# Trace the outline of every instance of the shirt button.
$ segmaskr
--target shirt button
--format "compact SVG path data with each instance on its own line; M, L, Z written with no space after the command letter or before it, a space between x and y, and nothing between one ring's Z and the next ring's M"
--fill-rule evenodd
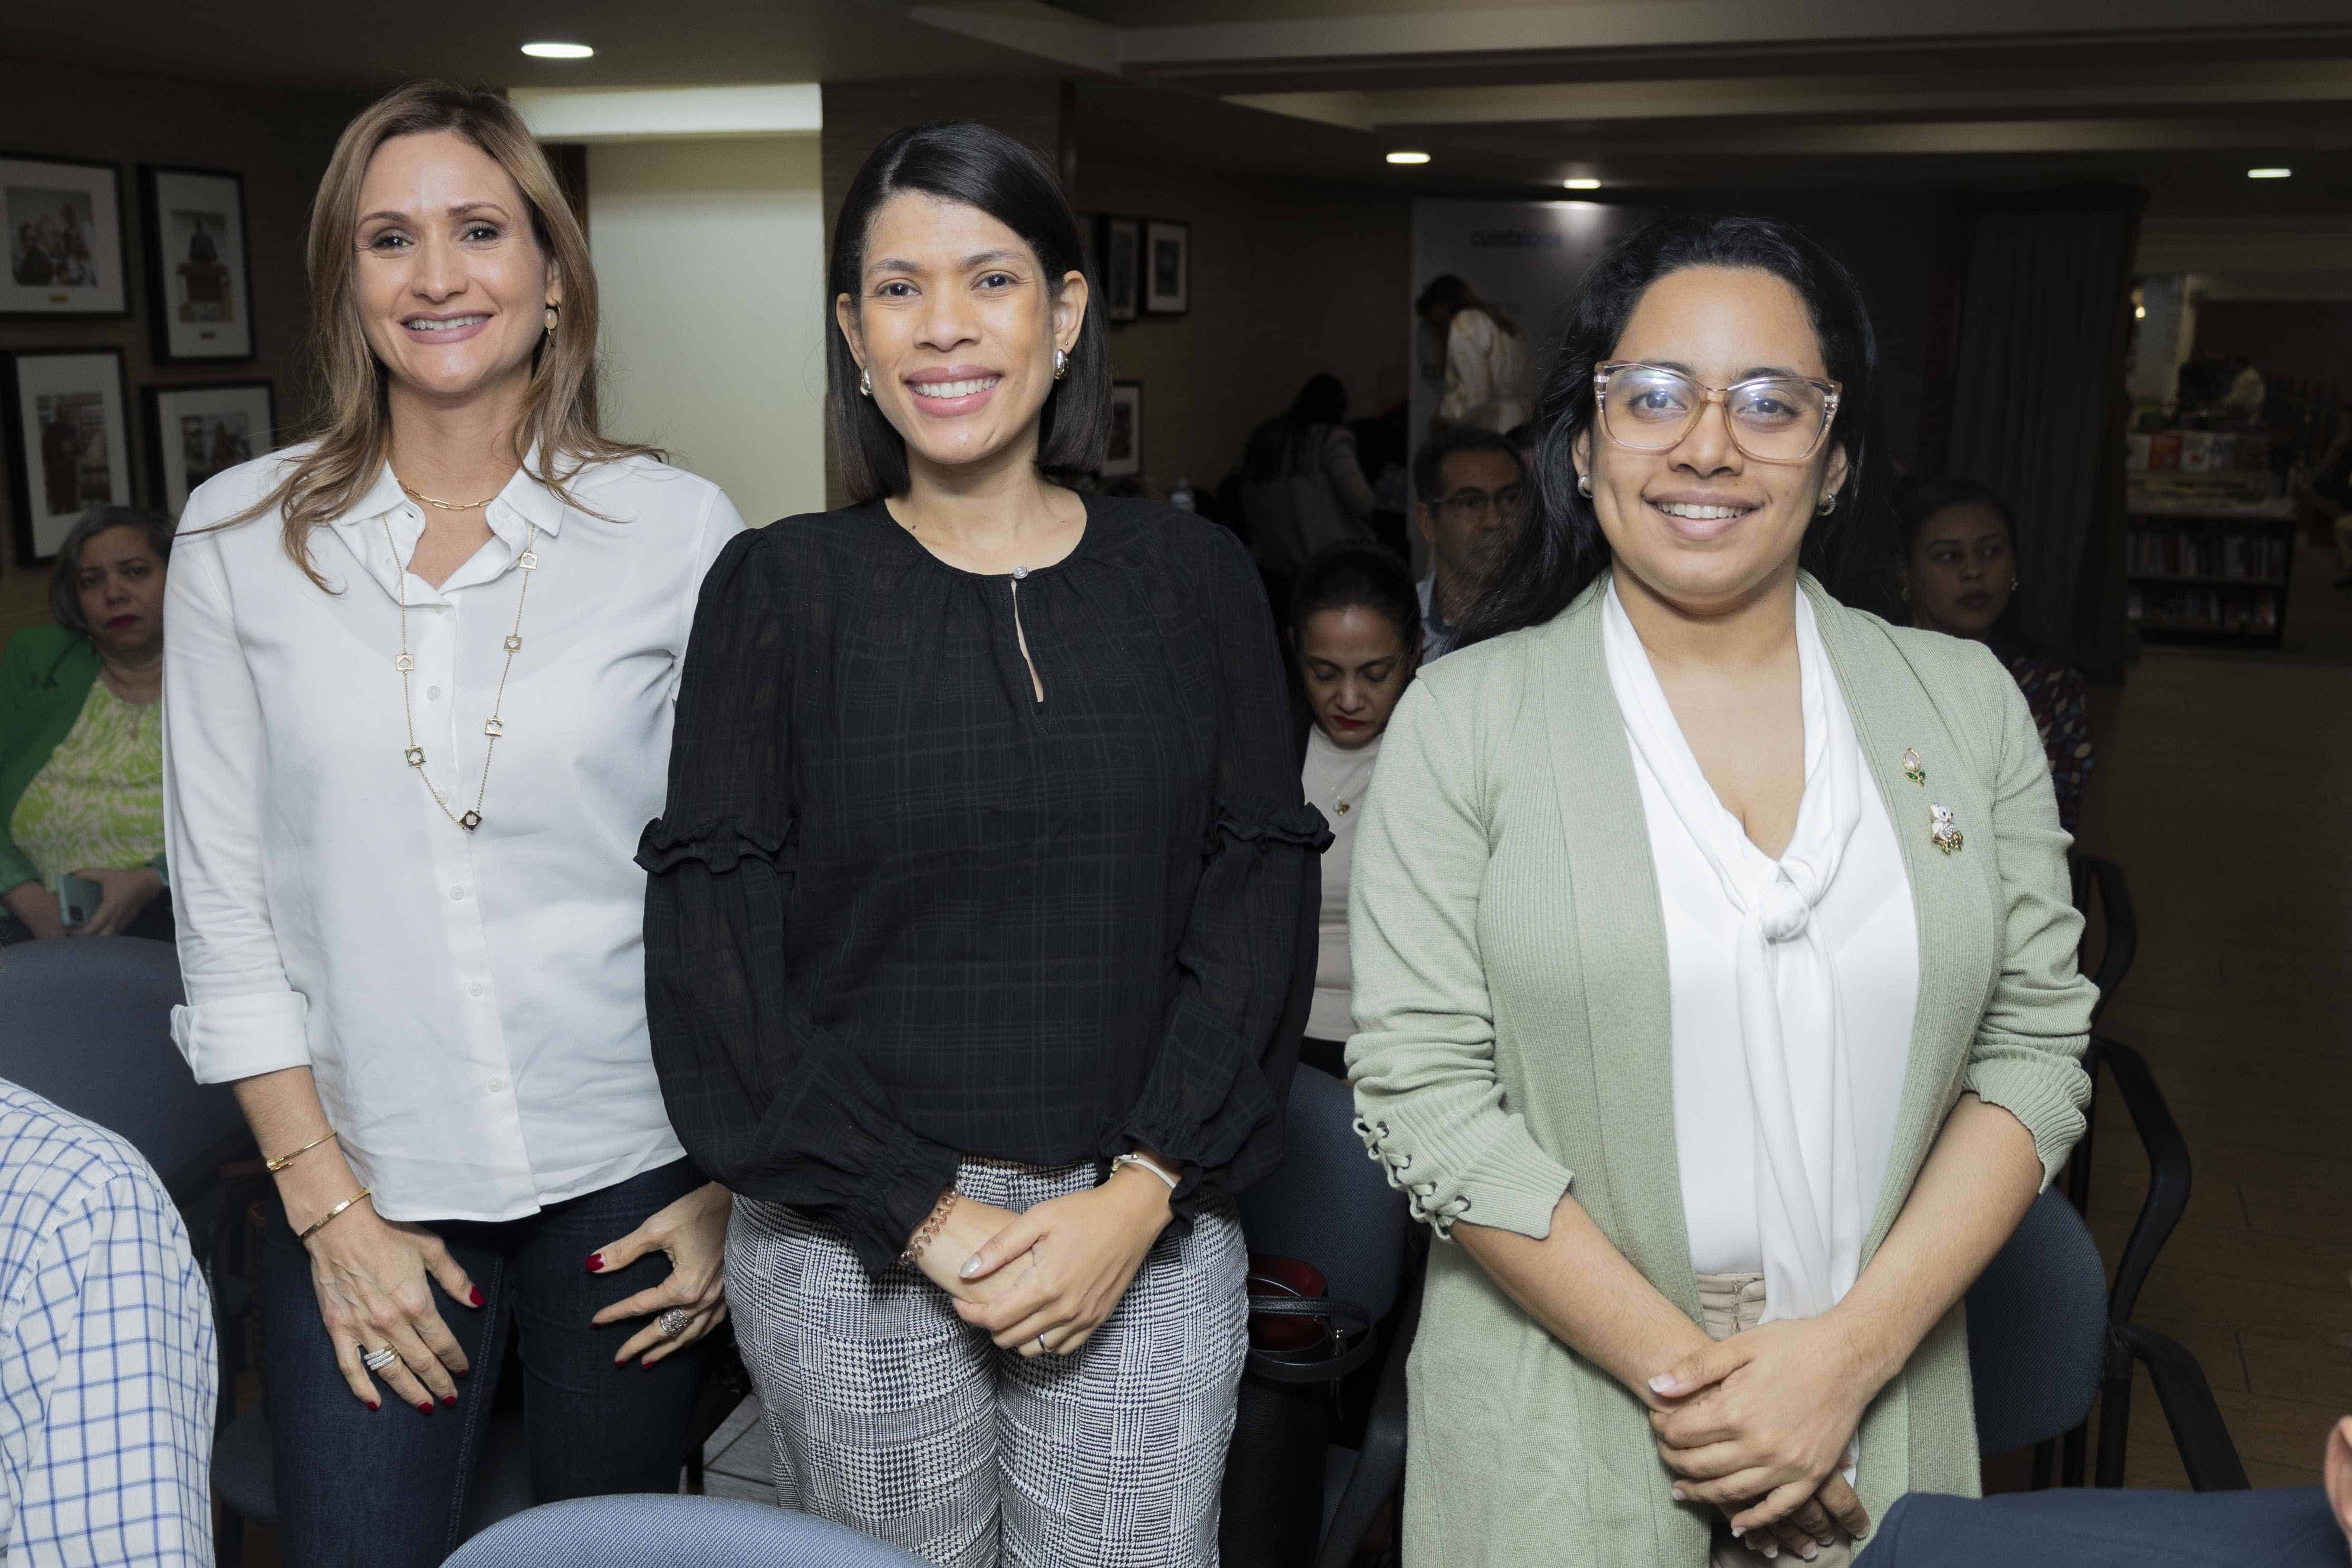
M502 1091L505 1087L504 1081L499 1079L491 1079L487 1085L488 1092L495 1093Z
M469 996L478 998L484 994L485 987L478 981L469 985L468 991Z
M452 901L462 901L466 894L466 888L461 884L450 886L449 894Z
M441 695L441 688L436 685L428 686L426 695L429 700L437 700Z

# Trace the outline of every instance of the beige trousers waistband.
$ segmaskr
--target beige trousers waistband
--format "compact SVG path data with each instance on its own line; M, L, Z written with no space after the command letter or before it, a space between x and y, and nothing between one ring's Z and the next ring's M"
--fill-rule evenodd
M1763 1275L1757 1273L1697 1274L1696 1278L1703 1325L1711 1337L1718 1342L1759 1326L1767 1304ZM1853 1560L1853 1544L1843 1540L1833 1546L1820 1549L1818 1556L1808 1564L1792 1552L1782 1551L1777 1560L1769 1560L1730 1535L1727 1525L1717 1521L1709 1568L1847 1568Z

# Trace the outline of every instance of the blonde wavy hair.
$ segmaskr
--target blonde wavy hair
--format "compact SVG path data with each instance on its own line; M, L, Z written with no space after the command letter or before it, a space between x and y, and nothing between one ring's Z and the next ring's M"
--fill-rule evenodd
M377 149L395 137L439 132L458 134L495 161L513 181L529 209L534 237L565 289L559 331L544 336L534 351L526 412L511 435L519 465L538 447L532 476L576 507L566 485L592 464L633 455L664 456L655 448L609 438L601 428L598 408L598 295L586 236L543 152L511 103L495 94L434 81L397 88L357 116L343 131L313 203L307 236L307 267L311 294L310 354L315 371L314 395L300 434L317 442L260 501L222 527L279 512L287 553L314 582L329 587L309 558L310 530L341 517L376 481L387 459L390 438L388 373L368 341L357 300L355 238L366 172Z

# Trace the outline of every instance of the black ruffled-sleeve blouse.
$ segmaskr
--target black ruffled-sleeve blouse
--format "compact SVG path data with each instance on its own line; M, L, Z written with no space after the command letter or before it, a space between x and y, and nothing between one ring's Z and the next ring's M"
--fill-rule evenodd
M705 579L682 677L665 815L646 828L647 997L654 1054L673 1125L700 1166L735 1191L833 1217L876 1274L893 1260L967 1155L1060 1166L1147 1146L1181 1166L1180 1218L1214 1189L1235 1190L1279 1162L1281 1113L1311 977L1324 820L1302 800L1273 629L1258 579L1235 539L1190 514L1155 503L1088 497L1086 532L1066 559L1018 579L963 572L935 559L876 504L782 521L733 540ZM1045 697L1037 701L1019 641L1024 633Z

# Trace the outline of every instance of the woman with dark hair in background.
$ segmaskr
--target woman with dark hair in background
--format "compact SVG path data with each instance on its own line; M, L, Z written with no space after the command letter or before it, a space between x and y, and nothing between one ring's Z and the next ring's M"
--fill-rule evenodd
M1433 419L1433 431L1450 425L1472 425L1502 434L1525 422L1529 414L1527 361L1518 325L1503 310L1479 298L1464 278L1448 273L1432 281L1416 299L1415 312L1434 335L1443 353L1444 379L1441 403Z
M1301 783L1307 801L1320 810L1334 835L1323 857L1315 988L1301 1049L1301 1062L1345 1078L1344 1044L1353 1030L1349 925L1349 856L1389 719L1421 661L1422 614L1414 583L1402 562L1375 545L1342 544L1320 552L1302 568L1293 590L1287 630L1306 702Z
M1075 217L1047 166L1022 143L977 123L903 130L882 141L845 192L830 262L829 408L853 507L745 535L712 569L694 626L666 811L644 834L653 1032L667 1098L689 1149L738 1194L727 1271L746 1359L761 1388L781 1499L949 1564L1213 1563L1221 1478L1245 1342L1244 1252L1231 1195L1274 1166L1305 988L1323 821L1300 798L1271 618L1251 562L1234 536L1166 504L1079 495L1067 481L1100 466L1108 410L1108 359Z
M1979 1490L1966 1340L1955 1306L2079 1136L2091 988L2077 976L2063 838L2033 720L2010 676L1979 647L1887 625L1833 601L1799 562L1869 491L1877 351L1864 303L1849 272L1803 233L1769 221L1672 215L1611 246L1585 276L1541 403L1537 512L1471 614L1463 649L1423 671L1393 716L1352 864L1356 1034L1348 1050L1363 1135L1418 1215L1457 1246L1433 1247L1414 1361L1403 1550L1409 1562L1496 1568L1603 1560L1637 1568L1753 1564L1777 1551L1834 1563L1902 1492Z
M0 654L0 945L67 935L124 935L171 940L174 931L164 876L162 740L157 705L162 686L164 587L173 525L160 513L110 506L90 508L60 544L47 596L54 624L19 632ZM97 884L100 896L80 924L65 926L59 880L67 875Z
M1347 395L1338 377L1320 372L1308 380L1286 413L1258 427L1249 438L1241 470L1242 506L1253 553L1263 572L1286 581L1309 557L1328 547L1347 541L1368 541L1375 498L1358 460L1356 438L1346 424Z
M1894 502L1905 548L1900 570L1902 597L1911 604L1913 626L1986 643L2000 657L2028 700L2050 767L2062 825L2070 835L2076 833L2083 797L2095 758L2081 673L2068 664L2037 655L2020 628L2013 598L2018 587L2015 513L1992 488L1968 479L1942 479L1906 484L1897 489Z

